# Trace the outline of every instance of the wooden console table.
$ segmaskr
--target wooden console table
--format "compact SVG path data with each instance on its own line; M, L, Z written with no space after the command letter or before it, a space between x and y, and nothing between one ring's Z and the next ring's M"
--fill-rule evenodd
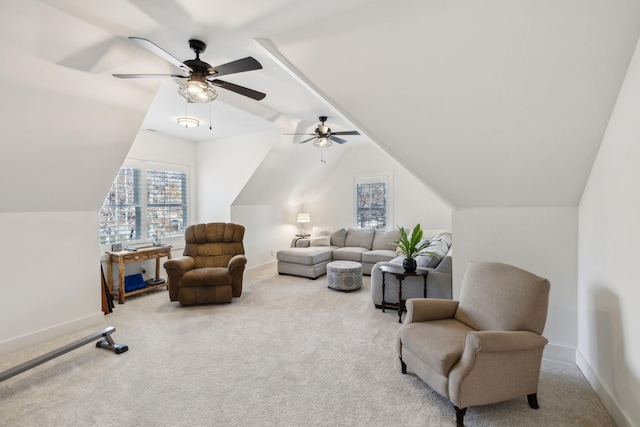
M119 303L124 305L125 297L145 292L153 288L166 286L168 290L168 283L164 283L157 285L150 285L144 288L129 292L125 292L124 285L124 269L125 264L139 262L151 259L156 259L155 277L159 279L160 271L160 258L165 257L171 260L171 246L154 246L150 247L139 248L134 251L126 250L115 252L107 252L107 265L108 269L107 278L109 289L112 295L116 294L113 281L113 264L118 263L118 289L117 293Z

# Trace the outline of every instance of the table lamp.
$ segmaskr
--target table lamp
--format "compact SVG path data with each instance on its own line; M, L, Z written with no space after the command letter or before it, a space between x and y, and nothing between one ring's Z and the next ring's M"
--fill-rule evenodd
M305 232L304 226L303 224L311 221L310 216L310 214L305 212L301 212L303 213L298 213L297 218L297 222L301 223L300 233L299 235L303 237L309 236L309 234Z

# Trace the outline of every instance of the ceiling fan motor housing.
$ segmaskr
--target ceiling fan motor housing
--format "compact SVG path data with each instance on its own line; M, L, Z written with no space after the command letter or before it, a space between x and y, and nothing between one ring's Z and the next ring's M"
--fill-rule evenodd
M191 50L195 52L197 57L206 50L207 44L199 40L195 39L190 39L189 41L189 45L191 49Z

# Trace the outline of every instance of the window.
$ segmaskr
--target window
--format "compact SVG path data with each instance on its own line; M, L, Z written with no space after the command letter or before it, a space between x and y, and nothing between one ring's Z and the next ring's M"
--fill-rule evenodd
M142 241L152 239L154 234L160 237L182 235L188 220L188 211L187 172L178 166L137 164L129 161L119 172L107 196L100 212L100 244L107 244L121 242Z
M390 206L390 177L386 176L378 177L358 177L354 179L356 208L356 227L363 228L368 228L387 229L389 224L392 224L389 206Z

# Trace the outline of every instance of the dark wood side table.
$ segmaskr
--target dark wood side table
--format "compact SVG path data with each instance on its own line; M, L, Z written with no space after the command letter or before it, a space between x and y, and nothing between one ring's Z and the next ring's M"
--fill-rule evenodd
M386 283L385 282L386 274L392 274L398 281L398 302L397 306L399 319L400 324L402 321L402 313L405 309L405 300L402 299L402 282L407 277L423 277L424 283L423 287L424 293L424 298L427 298L427 282L428 270L418 270L410 272L405 270L401 267L391 266L381 266L382 278L382 300L381 304L382 308L382 312L384 312L387 305L385 298Z

